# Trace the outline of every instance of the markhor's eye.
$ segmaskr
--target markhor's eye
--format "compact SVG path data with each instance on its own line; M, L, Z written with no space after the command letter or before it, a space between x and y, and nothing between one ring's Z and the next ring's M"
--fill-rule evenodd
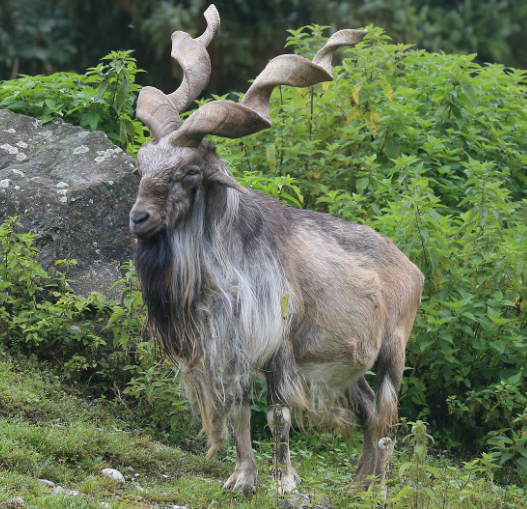
M191 176L199 174L199 169L193 168L188 171L186 175L190 175Z

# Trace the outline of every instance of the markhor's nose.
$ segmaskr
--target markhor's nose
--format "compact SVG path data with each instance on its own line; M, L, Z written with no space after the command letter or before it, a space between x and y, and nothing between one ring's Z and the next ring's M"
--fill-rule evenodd
M150 218L150 214L148 212L139 210L140 211L132 211L130 214L131 221L136 225L140 225L140 224L145 222Z

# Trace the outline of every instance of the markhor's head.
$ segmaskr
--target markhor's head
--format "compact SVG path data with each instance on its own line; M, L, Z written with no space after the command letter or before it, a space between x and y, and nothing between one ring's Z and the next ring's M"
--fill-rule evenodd
M211 186L225 186L244 191L226 169L212 145L204 141L197 147L186 147L174 146L166 136L157 143L151 143L141 148L138 154L138 171L142 178L140 184L137 199L130 213L130 228L132 233L141 240L153 239L163 230L171 232L181 224L188 215L197 196L203 197Z
M205 193L210 186L227 186L243 191L226 169L212 147L202 140L208 134L231 138L240 138L270 127L269 102L273 89L280 85L306 87L333 79L331 72L331 58L338 47L345 45L354 45L362 40L366 31L342 30L334 34L312 60L291 54L274 57L255 80L240 103L218 100L209 102L200 107L182 123L180 116L208 85L211 69L211 63L207 48L220 29L219 11L212 5L206 11L207 29L201 36L193 39L185 32L177 31L172 34L172 55L182 67L184 75L181 85L175 92L167 95L153 87L144 87L139 94L136 117L148 126L152 141L141 149L138 155L138 171L142 177L137 199L130 213L130 227L133 234L142 240L153 239L162 231L169 233L179 226L191 210L195 198Z

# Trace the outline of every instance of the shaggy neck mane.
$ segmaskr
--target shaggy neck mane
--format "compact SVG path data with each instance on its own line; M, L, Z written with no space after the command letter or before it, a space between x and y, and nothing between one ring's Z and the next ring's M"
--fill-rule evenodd
M251 379L257 370L261 370L285 343L291 323L291 314L284 318L280 303L283 295L289 291L274 239L269 232L279 232L282 224L280 204L272 212L268 202L251 193L249 206L238 190L218 184L209 184L196 189L187 218L173 231L164 231L152 240L140 241L136 253L136 263L148 312L148 325L153 336L157 338L165 354L174 359L182 369L184 382L190 397L199 407L207 433L212 432L212 414L219 411L224 416L229 406L247 396ZM294 378L288 377L282 383L281 391L292 398L299 392ZM291 298L290 309L295 304Z
M135 259L148 311L147 324L152 334L158 338L165 354L178 361L183 360L187 366L194 366L204 358L202 340L204 324L199 319L204 298L226 298L224 284L233 270L229 263L228 248L230 244L229 233L239 207L238 191L219 185L206 187L197 189L193 197L189 215L171 233L165 229L153 239L139 241Z

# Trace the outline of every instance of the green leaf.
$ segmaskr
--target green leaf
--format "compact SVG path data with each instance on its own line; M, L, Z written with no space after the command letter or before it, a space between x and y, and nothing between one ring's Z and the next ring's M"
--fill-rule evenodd
M116 107L116 111L119 113L126 100L129 89L129 84L128 80L124 79L120 84L116 96L115 103Z
M511 384L516 384L520 382L522 378L523 374L523 373L522 369L515 374L509 377L508 380Z
M474 88L472 85L468 84L463 84L462 87L465 95L473 107L476 107L478 104Z
M527 473L527 459L523 458L519 458L515 460L514 461L514 462L518 467L520 470L526 473Z
M386 140L385 147L385 152L387 157L391 159L396 159L400 154L400 145L396 138L392 135L388 135Z
M369 182L369 178L367 177L361 177L363 178L359 178L356 182L356 187L357 193L362 194L363 194L364 190L368 187Z
M96 130L96 129L101 118L99 113L92 111L91 111L87 113L87 119L91 130Z
M504 353L506 347L506 343L502 340L494 340L489 343L493 348L501 354Z
M268 165L272 167L276 166L277 162L276 157L276 146L273 144L269 144L266 148L266 158Z
M409 490L409 486L407 485L405 485L390 502L394 503L400 500L407 495L407 494Z

